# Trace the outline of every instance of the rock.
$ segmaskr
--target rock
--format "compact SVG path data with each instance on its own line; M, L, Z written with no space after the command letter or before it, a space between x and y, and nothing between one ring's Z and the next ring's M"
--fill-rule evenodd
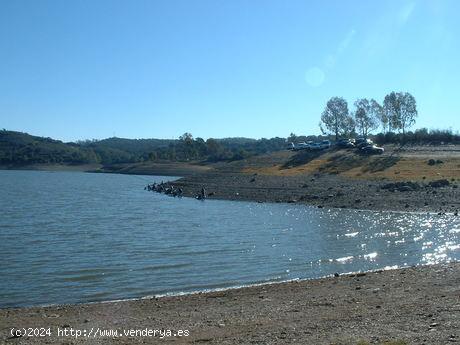
M431 181L429 184L430 187L434 188L438 188L448 186L450 185L450 182L446 179L441 179L439 180Z
M339 277L340 276L339 273L335 272L337 273L334 273L334 277Z
M432 166L436 164L436 161L433 159L429 159L427 163L428 165Z
M414 190L409 186L402 186L397 190L401 192L406 192Z
M361 201L361 199L357 199L356 198L355 203L360 203Z
M422 187L417 182L407 181L405 182L400 182L388 183L382 186L381 189L386 190L393 191L391 192L397 191L402 192L415 191L420 189Z

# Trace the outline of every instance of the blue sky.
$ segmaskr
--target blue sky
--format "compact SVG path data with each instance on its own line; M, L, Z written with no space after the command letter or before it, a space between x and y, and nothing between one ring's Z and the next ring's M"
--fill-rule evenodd
M319 118L327 100L334 96L343 96L351 106L357 97L374 98L381 102L390 91L408 91L414 95L418 103L419 116L416 127L460 129L460 117L458 104L460 47L459 1L378 1L214 0L120 1L112 0L46 1L1 0L0 5L0 127L68 141L115 136L133 138L175 138L187 131L204 138L237 136L254 137L288 136L291 131L297 134L319 133Z

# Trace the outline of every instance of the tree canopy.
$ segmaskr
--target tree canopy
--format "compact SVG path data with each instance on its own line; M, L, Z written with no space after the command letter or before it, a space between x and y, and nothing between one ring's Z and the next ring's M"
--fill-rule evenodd
M409 128L415 124L416 118L418 114L416 104L415 98L411 94L407 92L392 92L385 96L383 107L384 112L388 121L388 127L390 132L395 130L400 131L404 134L407 130Z
M347 135L353 132L354 128L354 120L349 116L348 105L345 99L340 97L333 97L328 101L326 106L321 116L320 128L323 133L334 133L336 140L342 135Z

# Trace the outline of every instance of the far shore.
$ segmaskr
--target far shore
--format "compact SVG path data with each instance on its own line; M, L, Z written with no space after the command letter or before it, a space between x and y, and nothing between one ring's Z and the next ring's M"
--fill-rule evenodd
M44 171L69 171L84 172L95 171L101 168L103 166L100 164L74 164L76 165L68 164L32 164L28 165L0 165L0 170L21 170Z
M22 170L45 171L74 171L79 172L102 173L130 174L135 175L147 175L170 176L186 176L207 171L210 168L204 165L176 162L164 162L160 163L150 162L144 163L123 163L107 165L97 164L83 164L79 165L65 164L41 164L19 165L0 165L0 170Z
M64 343L81 344L93 343L116 344L160 343L193 344L339 344L347 345L382 344L442 344L460 342L460 304L459 297L460 263L450 263L401 269L349 274L314 280L296 281L180 296L86 304L43 307L0 309L0 344L60 344ZM112 330L131 330L160 329L175 332L187 330L189 335L163 338L134 336L122 338L112 336L91 338L57 337L57 328L90 332L91 329ZM34 337L12 338L11 328L30 328L50 328L52 335L46 338Z

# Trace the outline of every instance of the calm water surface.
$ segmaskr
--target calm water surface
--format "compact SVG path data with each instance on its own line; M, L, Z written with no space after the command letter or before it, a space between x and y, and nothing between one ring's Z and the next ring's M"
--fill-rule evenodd
M460 260L460 221L458 217L384 212L362 212L350 210L327 210L289 204L265 204L208 200L203 202L185 198L176 199L144 191L143 187L150 182L171 179L159 177L58 172L0 171L0 307L24 306L41 304L89 302L229 287L247 284L303 278L312 278L334 273Z

